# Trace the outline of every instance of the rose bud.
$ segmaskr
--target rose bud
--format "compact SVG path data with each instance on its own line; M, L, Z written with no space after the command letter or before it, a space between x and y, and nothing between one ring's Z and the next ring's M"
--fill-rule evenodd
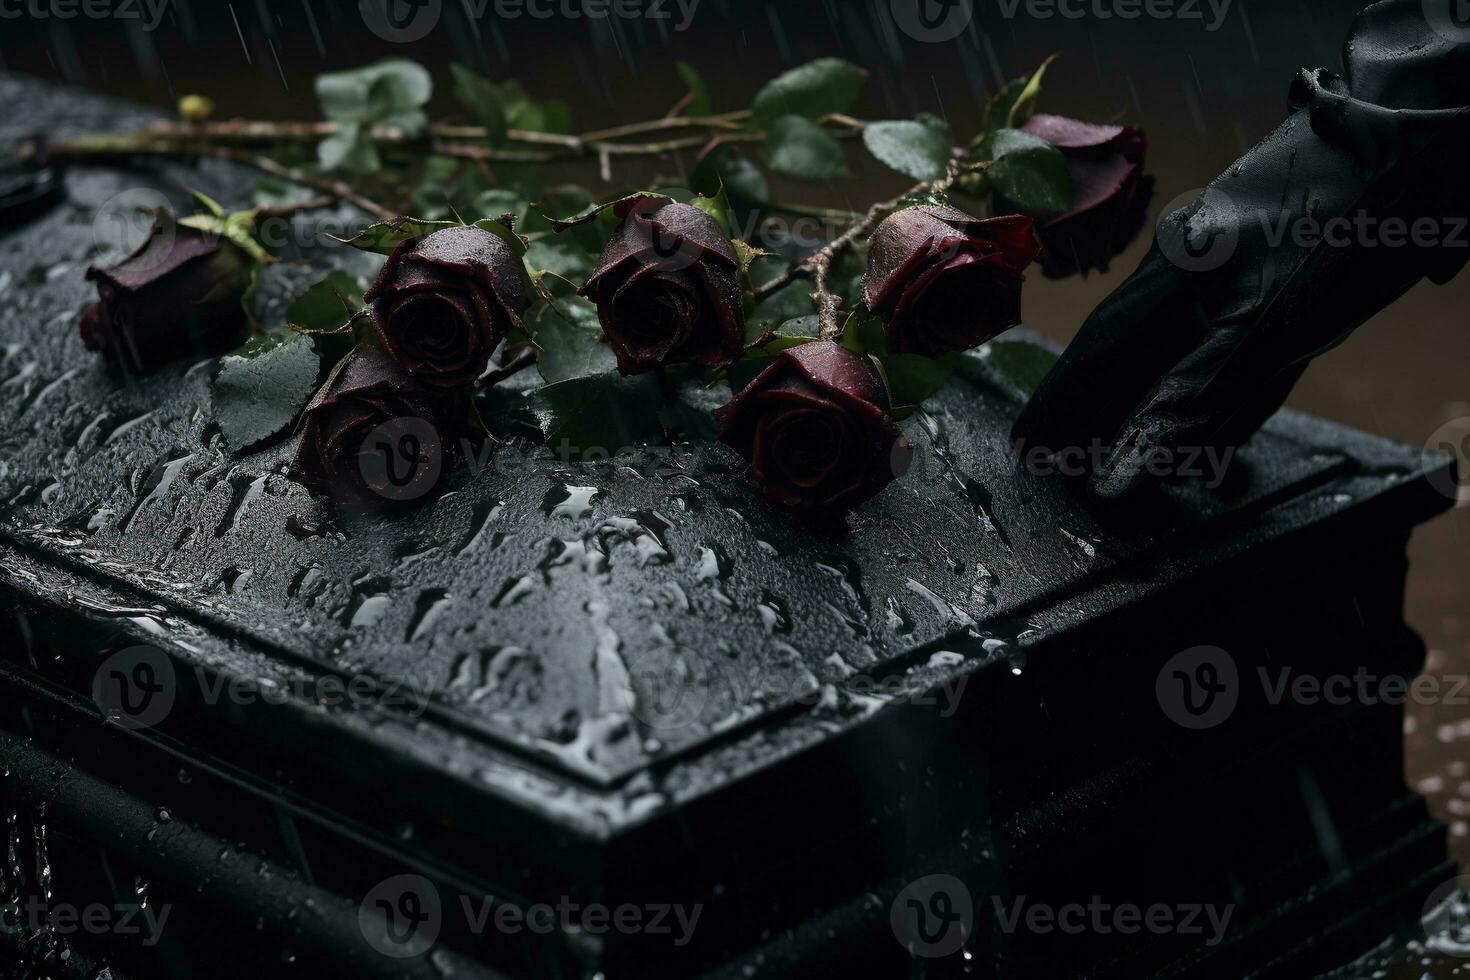
M867 270L863 279L863 298L869 310L884 319L888 353L934 356L975 347L1020 322L1020 302L1023 271L1039 252L1030 219L1016 214L979 220L952 207L928 205L906 208L887 217L871 235Z
M447 459L456 451L458 438L467 430L468 406L466 394L421 383L384 352L376 347L360 347L353 351L303 413L301 442L292 467L292 477L312 490L342 502L373 507L416 500L433 490L448 470Z
M715 414L720 438L750 460L752 476L765 494L781 505L802 510L824 509L843 510L871 497L907 469L913 451L882 406L886 399L883 383L868 361L831 341L814 341L787 349Z
M665 364L692 363L707 366L729 364L742 349L743 321L739 260L718 222L695 206L659 198L643 198L630 209L603 251L592 274L579 292L595 301L604 333L615 353L620 374L641 373Z
M518 327L532 297L532 285L521 260L502 238L475 226L455 226L403 241L390 254L376 282L363 296L371 304L371 321L385 351L415 377L430 385L453 387L471 384L483 373L495 348L510 329Z
M79 327L84 347L101 353L109 367L137 373L149 371L177 357L218 355L239 345L248 334L248 319L242 303L254 276L255 260L231 241L165 220L155 224L145 242L129 256L110 268L88 268L85 279L96 282L100 300L83 311Z
M1064 155L1071 191L1071 206L1061 214L1049 216L1039 222L1038 233L1044 248L1039 260L1044 274L1052 278L1095 269L1106 273L1111 259L1123 251L1142 229L1153 190L1154 179L1142 173L1148 144L1145 134L1135 127L1091 124L1059 116L1043 114L1032 116L1021 128L1055 146Z

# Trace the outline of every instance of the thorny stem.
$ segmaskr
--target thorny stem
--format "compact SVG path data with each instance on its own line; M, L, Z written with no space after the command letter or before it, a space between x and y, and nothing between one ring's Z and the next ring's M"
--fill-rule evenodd
M862 217L851 225L840 235L753 292L753 301L758 303L799 278L811 278L814 287L812 297L817 306L820 327L819 339L836 340L841 334L841 325L836 317L841 300L829 287L830 268L835 258L873 230L881 218L907 198L919 195L945 193L960 176L982 172L989 167L990 162L964 163L952 158L944 177L921 182L893 198L873 204Z
M713 136L729 141L757 141L765 138L761 132L745 131L750 114L748 110L713 115L666 117L573 135L516 129L507 130L507 140L550 149L491 146L475 142L489 139L485 127L437 123L418 134L393 126L375 126L369 131L373 141L380 144L431 145L437 152L473 159L519 162L545 162L589 156L646 156L705 146ZM205 147L240 146L266 146L292 142L316 142L339 131L336 122L292 122L236 119L216 122L158 122L142 132L85 137L56 144L51 151L74 157L127 146L134 153L152 153L178 145ZM817 121L839 127L839 139L859 134L868 123L843 114L832 114ZM692 129L705 131L696 135L643 142L616 142L627 137Z
M99 162L126 158L140 153L148 155L177 159L208 157L247 166L330 197L348 202L381 219L393 218L397 212L357 192L342 180L308 174L280 163L267 156L236 147L191 143L166 142L135 146L124 137L89 137L76 140L55 143L43 148L31 147L29 152L43 154L47 162L56 163L79 162Z
M497 368L488 371L476 381L476 388L487 388L496 384L535 364L537 360L537 349L533 346L527 345L508 362Z

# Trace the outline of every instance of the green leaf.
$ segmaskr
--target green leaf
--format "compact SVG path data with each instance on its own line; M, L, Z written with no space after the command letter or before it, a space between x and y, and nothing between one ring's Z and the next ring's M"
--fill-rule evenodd
M709 215L720 225L727 238L732 236L732 224L730 212L730 203L722 186L715 195L708 196L701 194L696 196L689 202L695 207Z
M201 191L191 188L190 193L194 199L207 213L216 217L223 217L225 213L223 208L219 203L209 196Z
M212 236L225 239L236 245L257 262L265 263L273 260L264 247L252 234L250 228L253 218L250 212L241 212L234 216L218 217L208 214L197 214L178 219L177 224L182 227L192 228Z
M537 366L542 377L550 384L586 377L609 374L616 370L616 357L605 340L595 305L580 296L570 296L537 306L526 319L525 327L538 351Z
M340 123L337 132L325 138L318 144L317 155L320 166L325 170L341 170L351 173L371 173L381 169L381 163L375 147L357 123Z
M1040 138L1020 130L1000 129L988 142L994 163L984 174L995 191L1022 212L1030 214L1045 214L1065 211L1070 203L1070 186L1064 159L1060 151Z
M315 80L315 90L322 113L326 119L337 122L358 122L368 117L368 101L369 81L356 72L321 73Z
M795 281L783 287L757 305L747 314L744 340L747 345L757 343L768 333L775 333L778 327L790 320L815 313L815 305L811 298L811 283L804 281Z
M533 242L528 246L524 260L528 271L532 277L539 280L548 274L562 278L574 284L581 284L590 274L594 265L594 257L575 243L564 240L541 239Z
M1045 72L1057 56L1053 54L1045 59L1033 73L1013 80L987 104L985 112L985 129L976 136L972 145L977 146L1000 129L1015 128L1025 123L1034 110Z
M286 322L296 331L309 334L318 333L335 333L343 330L364 307L363 290L357 278L342 270L334 270L321 280L311 286L290 304L286 312Z
M500 88L487 79L457 63L450 66L457 99L476 121L487 130L487 140L492 145L498 145L505 140L508 125Z
M944 126L918 121L897 120L871 123L863 132L863 141L871 153L885 165L917 180L933 180L945 174L952 150L950 134Z
M211 384L211 397L215 419L226 442L233 451L239 452L280 432L291 424L312 396L320 367L319 358L310 339L300 334L287 332L258 337L222 358Z
M769 354L774 354L786 349L817 339L820 331L820 318L815 314L808 314L787 320L776 327L771 338L757 350Z
M431 99L433 87L430 73L420 65L403 58L389 58L358 69L319 75L315 83L316 94L326 119L341 122L385 122L394 117L407 117L419 111Z
M735 144L722 143L709 152L700 162L691 176L691 188L702 194L711 195L723 188L732 201L746 207L756 206L768 201L769 191L764 174Z
M903 354L880 358L884 376L888 386L891 411L898 417L904 417L927 398L939 391L946 383L953 369L954 359L953 355L937 358L932 358L916 354Z
M663 442L663 428L660 418L660 394L657 379L650 373L625 378L617 375L578 378L545 386L530 393L529 402L541 426L546 444L559 453L564 451L611 456L631 447Z
M1022 401L1030 398L1057 360L1057 353L1033 340L994 340L972 351L964 352L956 362L956 367L965 375L999 387Z
M515 223L518 227L530 211L530 205L522 196L513 191L500 188L492 188L482 191L475 199L473 213L497 218L508 214L513 215Z
M883 356L886 351L886 340L883 321L863 307L853 311L844 324L842 333L839 339L841 346L861 356Z
M857 99L868 73L863 69L838 58L821 58L785 72L765 85L758 93L752 105L751 126L760 130L784 115L795 115L813 119L831 113L845 112Z
M360 232L353 239L336 239L361 250L386 255L407 239L428 234L445 228L457 226L461 223L453 220L432 220L408 217L398 217L372 224ZM499 237L509 245L517 256L523 256L526 248L526 241L494 217L474 221L473 225Z
M572 129L572 116L571 109L568 103L562 100L554 99L541 100L537 105L540 116L540 124L536 128L543 132L563 134L570 133Z
M675 61L675 68L679 76L686 86L691 97L684 110L688 116L704 116L711 113L712 105L707 86L702 77L693 67L682 61Z
M363 173L372 172L380 168L380 160L370 138L370 128L375 124L393 125L416 135L427 126L427 118L422 109L432 96L432 79L424 67L405 59L387 59L358 69L319 75L314 85L324 117L338 124L338 131L318 144L318 160L324 169Z
M787 115L775 120L768 129L763 148L763 159L772 170L804 179L821 180L844 176L849 174L839 142L819 125L801 116Z
M465 177L470 171L460 159L439 155L430 155L424 162L420 183L413 193L410 204L413 213L435 218L444 217L451 213L450 209L463 200Z

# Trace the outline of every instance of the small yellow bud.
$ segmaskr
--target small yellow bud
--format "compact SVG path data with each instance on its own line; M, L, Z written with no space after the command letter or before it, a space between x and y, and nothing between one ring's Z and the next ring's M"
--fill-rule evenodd
M213 114L215 107L211 99L201 95L191 94L179 98L178 108L180 117L184 122L203 122L208 120Z

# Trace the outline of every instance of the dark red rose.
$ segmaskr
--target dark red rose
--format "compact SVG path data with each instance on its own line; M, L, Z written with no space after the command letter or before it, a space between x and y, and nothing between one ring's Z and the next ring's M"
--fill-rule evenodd
M403 241L394 249L365 299L372 304L371 321L384 349L410 373L427 384L448 387L468 385L483 373L493 351L511 328L518 327L532 297L532 286L523 264L503 239L475 226L455 226Z
M717 221L695 206L657 198L644 198L618 207L622 222L606 246L581 293L596 302L602 328L617 357L618 371L624 375L644 372L664 364L691 363L708 366L728 364L738 356L742 348L743 315L738 257Z
M86 348L101 353L109 367L141 374L179 357L217 355L238 346L248 334L248 321L242 302L252 279L255 261L234 243L164 220L154 226L146 243L112 268L88 268L85 278L96 282L100 301L83 311L79 332Z
M974 347L1020 322L1022 271L1037 257L1031 219L1015 214L980 220L949 206L923 206L906 208L887 217L871 235L867 270L863 280L864 301L869 309L884 320L889 354L912 353L933 356Z
M292 468L292 476L310 489L343 502L376 507L417 500L435 489L449 468L449 462L467 428L468 401L465 393L424 384L407 373L402 366L377 347L362 347L353 351L346 362L307 408L303 416L302 437Z
M816 341L789 348L715 414L720 438L750 460L753 478L766 495L781 505L804 510L843 510L871 497L908 468L913 451L884 409L885 395L882 381L867 360L830 341Z
M1058 148L1065 159L1071 190L1071 205L1067 211L1039 221L1038 233L1044 247L1040 261L1045 276L1060 277L1090 270L1107 271L1110 260L1124 250L1143 228L1153 191L1153 178L1142 173L1148 144L1144 132L1132 126L1091 124L1055 115L1033 115L1021 128Z

